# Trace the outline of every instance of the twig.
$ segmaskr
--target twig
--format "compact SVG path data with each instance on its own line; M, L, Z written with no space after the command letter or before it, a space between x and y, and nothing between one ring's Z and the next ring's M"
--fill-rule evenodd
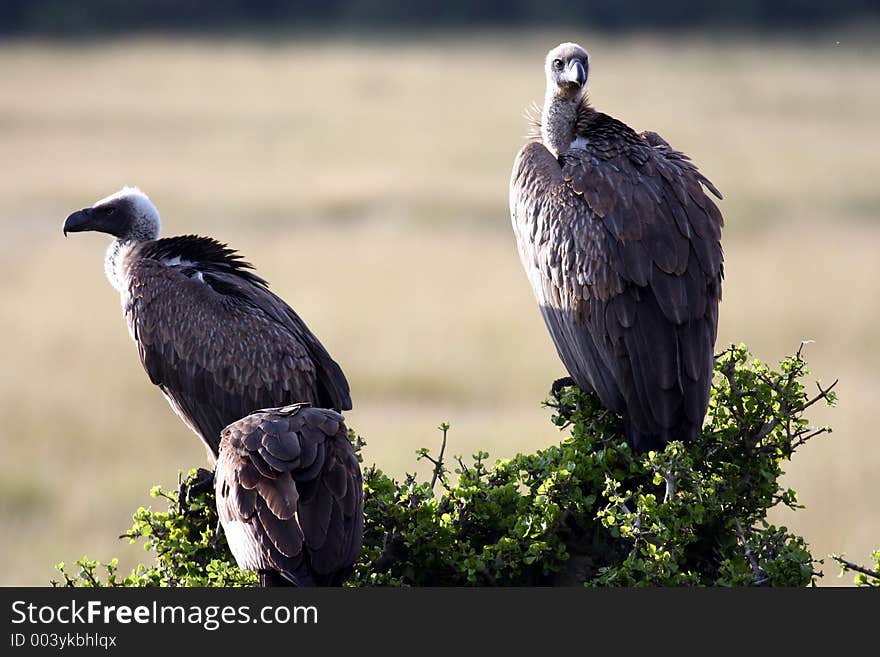
M796 440L791 443L792 450L798 448L807 442L814 437L830 432L829 426L817 428L808 434L799 436Z
M809 440L828 431L826 427L815 429L811 428L792 434L787 425L787 431L792 450L801 446ZM827 399L830 392L837 386L840 379L836 379L829 387L823 388L818 382L816 383L819 393L803 402L796 411L801 413L822 399ZM754 437L754 444L759 445L767 435L771 432L782 422L778 417L766 423ZM781 391L777 390L783 400L795 378L791 377ZM787 405L783 405L779 411L790 421ZM808 435L803 435L811 431Z
M823 388L817 381L816 383L819 393L804 403L802 409L808 408L817 402L822 399L827 399L829 393L837 386L839 379L835 379L829 387Z
M625 498L627 499L621 500L616 503L618 507L622 509L627 516L632 516L634 515L627 505L626 501L632 498L630 497Z
M91 570L87 569L85 566L81 566L81 572L83 577L90 583L92 587L98 587L99 585Z
M399 557L402 551L398 536L386 530L383 537L383 548L378 558L372 563L372 570L375 572L383 572L388 571L395 562L399 561Z
M804 362L802 355L804 349L807 344L812 344L816 341L813 340L802 340L796 353L796 359L799 361Z
M749 544L746 539L740 522L738 518L734 518L735 523L738 536L743 545L746 557L753 571L754 577L754 582L755 586L760 586L766 583L769 579L764 571L760 567Z
M733 398L735 410L738 412L740 417L745 417L746 413L742 403L743 394L738 384L735 379L736 363L731 357L721 370L723 375L728 381ZM732 352L733 347L730 348Z
M880 571L872 570L849 561L836 554L831 554L832 558L843 566L845 570L855 571L876 579L880 581Z
M655 473L661 476L665 483L665 491L663 501L665 504L674 498L675 494L676 479L675 472L675 467L678 465L679 457L675 457L671 461L666 469L661 469L660 466L651 464Z
M675 475L671 466L666 472L665 483L666 481L666 487L664 497L664 503L668 502L674 497L675 493Z
M436 461L429 456L426 456L434 465L433 473L430 486L432 490L438 478L441 478L444 470L443 459L447 442L447 432L449 428L449 424L445 422L440 424L439 428L442 432L442 442L440 452Z

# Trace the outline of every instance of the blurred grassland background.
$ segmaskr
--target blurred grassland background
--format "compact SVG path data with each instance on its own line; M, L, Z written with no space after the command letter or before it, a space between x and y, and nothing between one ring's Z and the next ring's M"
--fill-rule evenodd
M127 183L142 186L162 212L165 234L204 233L235 245L303 316L350 378L355 406L348 421L367 441L365 460L398 475L415 470L415 448L438 445L440 421L451 422L449 453L467 455L486 448L494 459L561 440L540 402L562 370L518 261L507 208L508 173L526 130L523 109L543 95L542 57L558 41L574 39L592 51L591 95L596 106L640 130L653 129L691 156L724 193L726 275L718 344L745 341L759 358L775 363L805 340L814 375L826 384L839 376L839 407L811 411L811 421L832 424L836 433L807 445L786 470L806 509L775 518L805 535L819 558L835 550L862 561L880 541L876 394L880 391L880 221L880 46L875 34L825 32L821 37L745 38L621 36L549 31L473 33L375 40L132 38L68 44L23 40L0 43L0 258L0 448L0 584L45 585L56 561L117 556L129 568L143 553L118 539L153 483L176 484L176 471L205 464L204 451L145 376L102 268L105 235L61 236L63 217ZM824 584L847 584L827 562Z

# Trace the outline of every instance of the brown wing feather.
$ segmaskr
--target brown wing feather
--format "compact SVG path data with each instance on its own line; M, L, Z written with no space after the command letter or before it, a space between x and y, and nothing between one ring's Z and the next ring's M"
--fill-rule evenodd
M225 271L205 273L202 283L152 258L134 258L128 273L129 289L126 316L143 364L152 382L161 388L177 412L198 433L216 458L220 431L230 423L258 409L305 401L342 410L352 407L344 374L300 319L283 301L261 286Z
M218 513L225 530L230 547L240 567L252 570L275 570L291 581L301 584L339 584L349 572L360 551L363 535L363 488L361 470L342 417L334 411L303 406L261 410L232 424L223 431L215 475L215 485ZM271 454L272 464L253 486L254 460L261 461L266 452Z
M629 439L639 449L656 448L675 438L691 440L700 428L707 405L722 278L721 213L702 188L718 192L685 156L653 133L640 136L615 119L594 112L579 125L579 135L587 138L586 147L570 150L557 159L539 142L528 143L517 156L511 181L511 214L521 256L560 357L580 387L595 391L607 407L626 416Z

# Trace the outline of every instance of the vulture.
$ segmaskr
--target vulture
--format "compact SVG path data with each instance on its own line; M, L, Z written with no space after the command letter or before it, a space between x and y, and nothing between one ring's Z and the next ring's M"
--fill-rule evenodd
M105 255L105 272L111 284L120 293L124 315L143 365L152 383L158 386L179 416L203 440L212 464L219 452L221 430L258 409L304 402L341 411L351 409L349 386L341 369L293 309L268 289L268 285L235 250L211 238L189 235L159 239L160 219L157 209L141 190L127 187L70 216L64 221L64 233L96 231L110 234L114 238Z
M706 191L721 199L721 194L687 157L654 132L638 133L622 122L593 108L585 91L590 63L588 52L574 43L564 43L550 51L545 60L546 96L531 139L518 153L512 170L509 204L520 257L559 355L571 378L582 390L596 392L604 407L623 416L625 437L636 452L660 449L671 440L691 441L699 434L708 405L723 269L721 241L722 215Z
M363 491L361 470L342 416L331 410L297 404L284 407L260 410L231 424L223 430L214 479L218 515L231 550L240 568L258 572L262 586L338 586L350 573L361 548L363 535Z

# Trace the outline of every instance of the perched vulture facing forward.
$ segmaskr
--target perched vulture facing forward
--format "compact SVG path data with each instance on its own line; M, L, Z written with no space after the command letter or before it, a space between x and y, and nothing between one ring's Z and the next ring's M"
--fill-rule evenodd
M653 132L640 133L592 107L585 92L589 69L589 54L576 44L564 43L549 52L545 65L547 87L537 138L523 147L514 163L510 187L510 210L520 255L556 348L573 381L582 389L595 392L606 407L624 416L627 438L638 452L660 448L672 440L691 441L700 431L708 403L723 270L720 239L723 220L719 210L705 190L722 197L690 160Z
M232 424L223 431L214 480L218 514L232 552L240 568L258 572L263 586L292 585L301 586L340 585L350 572L361 548L363 536L363 491L361 471L342 416L333 411L301 405L258 411Z
M64 233L88 231L106 232L115 238L106 252L105 269L109 281L120 293L124 314L145 370L186 424L203 439L212 462L218 455L221 431L228 425L261 408L275 407L301 402L339 410L351 409L349 386L343 372L296 313L268 289L267 285L235 251L210 238L191 235L159 239L160 214L146 195L136 188L126 188L68 216L64 224Z

